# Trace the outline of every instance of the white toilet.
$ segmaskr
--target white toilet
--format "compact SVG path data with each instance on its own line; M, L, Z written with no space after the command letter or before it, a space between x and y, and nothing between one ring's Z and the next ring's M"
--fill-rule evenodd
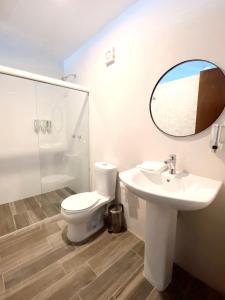
M103 217L105 209L105 205L112 201L115 197L116 182L117 170L115 166L111 164L103 162L95 162L95 175L96 191L77 194L69 197L64 200L61 205L61 213L64 219L68 224L68 228L67 235L68 239L73 242L81 242L85 240L99 230L104 226L104 222Z

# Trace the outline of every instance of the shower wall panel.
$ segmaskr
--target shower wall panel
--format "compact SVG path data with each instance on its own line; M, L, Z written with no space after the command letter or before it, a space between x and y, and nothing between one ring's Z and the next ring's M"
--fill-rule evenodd
M75 192L83 192L89 190L89 137L88 96L84 93L69 89L41 83L36 83L36 92L38 119L43 123L46 119L50 124L50 128L46 132L41 129L39 132L40 156L41 181L43 193L48 192L68 186Z
M89 110L88 95L75 90L7 75L0 74L0 130L1 134L0 153L0 204L7 203L45 193L66 187L70 187L76 193L89 191Z
M0 74L0 133L1 131L0 144L0 204L10 202L41 193L39 158L39 152L38 137L34 130L33 122L37 118L36 111L36 101L35 96L34 83L28 80Z

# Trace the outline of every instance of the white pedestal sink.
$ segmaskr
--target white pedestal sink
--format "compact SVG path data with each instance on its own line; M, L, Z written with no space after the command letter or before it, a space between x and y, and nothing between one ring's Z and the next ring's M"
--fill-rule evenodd
M185 172L174 175L169 174L167 171L159 174L155 174L136 168L122 172L118 175L123 184L137 196L146 200L146 223L145 246L144 275L149 282L160 291L165 290L171 281L174 256L174 250L176 233L177 213L178 210L195 210L204 208L210 204L215 198L221 187L222 182L190 174Z

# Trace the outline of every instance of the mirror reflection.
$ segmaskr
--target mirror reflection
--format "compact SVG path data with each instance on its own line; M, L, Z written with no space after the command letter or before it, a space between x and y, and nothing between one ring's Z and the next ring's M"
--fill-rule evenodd
M162 131L170 135L177 136L186 136L198 133L210 126L221 114L225 106L225 76L221 69L214 64L206 61L198 60L193 60L184 62L172 68L162 76L156 85L153 91L150 102L150 112L155 125Z

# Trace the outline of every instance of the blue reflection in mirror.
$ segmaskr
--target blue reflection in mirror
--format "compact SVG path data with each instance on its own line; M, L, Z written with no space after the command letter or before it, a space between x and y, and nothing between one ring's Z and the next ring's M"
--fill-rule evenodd
M162 84L171 81L177 80L183 78L189 77L199 73L204 70L208 70L210 69L217 68L215 65L209 62L205 61L201 61L197 60L199 61L189 61L185 63L183 63L175 67L166 73L162 78L159 83L160 84Z

